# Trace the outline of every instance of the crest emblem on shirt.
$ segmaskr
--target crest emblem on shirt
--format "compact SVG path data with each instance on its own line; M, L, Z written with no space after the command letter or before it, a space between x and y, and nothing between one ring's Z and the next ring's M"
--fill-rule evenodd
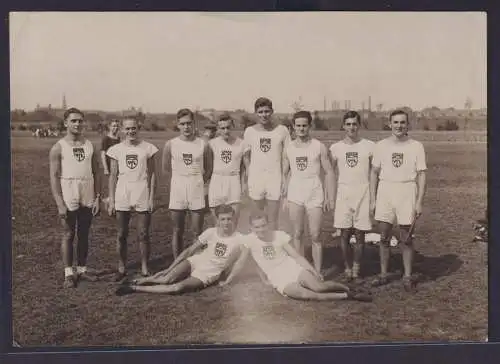
M191 153L182 153L183 159L185 165L191 165L193 161L193 158Z
M303 156L301 157L296 157L296 165L298 170L303 171L307 168L308 164L308 158L307 156Z
M358 152L346 152L345 156L347 165L352 168L356 166L358 163Z
M230 162L232 158L232 151L230 150L224 150L222 151L221 152L221 159L225 164L230 163Z
M85 158L85 153L84 148L80 147L74 147L73 150L73 154L75 158L78 162L82 162Z
M127 155L126 156L126 164L129 169L134 169L137 167L138 163L138 155L136 154L129 154Z
M271 148L271 138L260 138L260 148L262 152L267 153Z
M403 164L404 154L402 153L392 153L392 162L394 167L398 168Z
M274 246L270 245L266 245L262 247L263 251L263 256L267 259L274 259L275 257L276 252Z
M227 245L219 242L217 242L215 246L214 252L215 256L220 257L224 256L227 250Z

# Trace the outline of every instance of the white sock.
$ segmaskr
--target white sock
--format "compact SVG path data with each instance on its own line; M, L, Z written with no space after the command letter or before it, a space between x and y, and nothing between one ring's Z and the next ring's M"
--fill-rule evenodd
M87 270L86 266L77 266L77 273L80 274L85 273Z
M66 267L65 269L64 267L65 277L72 276L73 274L73 268L71 267Z

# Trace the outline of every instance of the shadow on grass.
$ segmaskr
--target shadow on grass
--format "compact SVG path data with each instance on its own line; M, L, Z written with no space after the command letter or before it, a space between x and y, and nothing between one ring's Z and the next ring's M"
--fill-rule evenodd
M455 254L445 254L437 257L425 256L416 250L414 258L414 272L418 277L419 282L423 282L434 281L441 277L448 276L458 271L464 262ZM380 271L379 250L378 246L370 245L365 246L363 270L364 277L376 276ZM331 268L333 277L343 272L344 266L340 245L333 247L328 247L324 249L324 267ZM391 248L391 254L389 266L390 272L400 275L403 271L403 266L401 252L399 248Z

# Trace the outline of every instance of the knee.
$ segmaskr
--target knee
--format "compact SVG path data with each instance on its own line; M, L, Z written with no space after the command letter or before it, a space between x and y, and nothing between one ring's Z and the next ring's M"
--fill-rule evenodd
M125 242L128 237L128 229L125 229L122 228L118 229L117 237L119 242Z
M148 229L144 228L140 228L138 232L138 238L140 242L149 242L149 233Z
M71 228L66 228L63 233L63 238L65 242L71 242L74 240L75 236L75 230Z
M295 230L294 230L293 234L293 238L297 240L301 240L303 238L304 230L302 229L297 229Z

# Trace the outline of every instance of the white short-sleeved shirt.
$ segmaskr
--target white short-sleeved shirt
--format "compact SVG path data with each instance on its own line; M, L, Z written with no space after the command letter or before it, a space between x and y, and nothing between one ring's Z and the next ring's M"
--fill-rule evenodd
M199 242L207 246L200 254L215 267L222 270L225 269L230 257L233 253L241 245L243 236L238 232L234 232L233 235L226 237L221 237L217 232L217 228L213 227L204 231L198 238Z
M89 140L85 139L83 143L78 146L70 145L68 141L63 138L57 141L61 148L61 179L93 179L92 166L92 158L94 151L93 145Z
M396 142L391 138L387 138L376 143L374 150L372 165L380 170L379 178L381 181L396 182L407 182L416 181L417 172L427 170L425 150L423 144L413 139L409 139L403 142Z
M291 141L286 148L286 154L289 161L291 174L291 178L304 178L317 177L320 175L321 167L321 142L316 139L312 139L310 143L301 147L297 147L296 141Z
M281 173L281 163L282 153L284 149L290 141L290 135L288 129L281 124L276 126L273 130L258 130L253 126L247 128L244 133L244 140L246 145L245 150L251 152L251 160L249 169L249 173L259 172L262 173L271 172L276 173Z
M206 143L202 138L197 137L191 141L186 141L179 138L181 137L176 137L166 143L170 143L171 158L172 174L175 175L184 176L201 175L203 174L204 166L203 160Z
M361 139L359 142L351 144L346 143L344 140L337 142L330 147L331 156L337 163L339 175L338 184L369 184L370 163L370 159L373 155L373 151L375 143L366 139Z
M135 182L147 180L147 162L152 156L158 152L158 148L149 142L141 141L136 145L129 144L124 141L109 148L105 155L118 161L118 178L120 181Z
M213 170L213 174L230 175L239 175L240 171L241 163L244 151L245 145L241 138L236 138L233 144L230 144L221 137L217 137L209 141L209 145L213 151L213 159L214 157Z
M254 259L257 264L267 276L271 276L291 259L292 259L284 249L284 246L290 242L291 238L288 234L282 231L275 231L273 241L269 242L265 242L261 240L253 233L248 234L245 238L243 243L250 251Z

